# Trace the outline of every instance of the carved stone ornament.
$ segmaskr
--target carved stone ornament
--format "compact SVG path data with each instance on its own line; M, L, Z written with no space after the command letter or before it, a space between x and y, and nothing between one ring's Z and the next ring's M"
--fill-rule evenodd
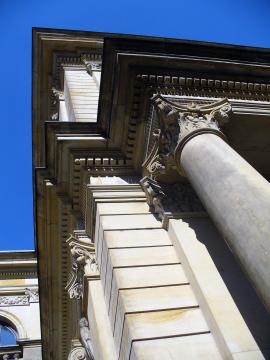
M162 204L162 200L165 196L164 192L163 192L161 187L158 183L158 182L148 177L144 177L140 182L141 185L146 195L146 200L149 206L152 211L159 214L160 221L161 219L162 221L162 216L164 212L164 209Z
M85 349L81 346L82 347L77 347L71 350L70 354L69 355L68 360L87 360Z
M158 122L158 128L153 132L154 144L150 153L144 163L143 166L149 175L154 176L158 174L164 174L169 168L176 168L180 173L180 158L181 152L185 144L194 136L204 133L213 133L223 138L225 137L220 130L220 126L229 121L229 114L231 110L231 106L226 98L209 104L199 105L193 102L185 106L177 104L166 99L160 95L155 95L152 99L157 114Z
M157 214L160 220L163 220L165 213L180 213L201 212L205 211L203 206L195 192L189 183L179 183L169 184L159 183L155 180L148 177L144 177L140 182L141 185L146 195L146 199L151 211Z
M83 294L83 280L85 273L92 274L90 273L95 273L99 270L96 262L95 249L94 244L89 242L83 241L71 235L67 242L70 248L72 259L72 268L68 282L66 288L68 291L70 298L80 299Z
M89 61L84 59L83 61L86 68L87 73L91 76L92 76L94 70L95 71L101 71L101 62L91 61Z
M27 295L16 295L14 296L9 295L5 296L0 296L0 306L10 306L25 305L29 305L29 296Z
M89 359L90 360L94 360L93 349L91 337L88 320L84 317L82 318L81 318L79 322L80 330L81 341L83 345Z
M50 116L51 118L51 120L58 120L59 116L59 102L64 100L64 92L61 90L57 89L54 87L53 86L51 90L52 92L52 106L58 111L53 111Z
M61 90L59 90L54 87L52 87L52 92L55 98L56 103L58 101L60 101L64 100L64 92Z
M29 302L32 303L39 302L39 294L37 289L33 289L27 288L25 289L25 293L29 298Z
M24 294L20 294L14 295L15 294L9 295L9 294L2 296L0 296L0 306L15 306L28 305L31 303L35 302L39 302L39 298L38 291L37 289L30 289L26 288L24 292Z

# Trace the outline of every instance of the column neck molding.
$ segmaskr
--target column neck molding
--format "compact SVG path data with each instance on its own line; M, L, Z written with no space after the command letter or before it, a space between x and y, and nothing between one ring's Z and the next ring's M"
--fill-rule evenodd
M152 102L157 116L158 128L153 131L152 135L154 139L154 143L151 152L143 164L143 167L150 176L154 176L166 173L169 168L176 168L181 174L180 158L182 149L189 140L195 136L205 133L212 133L225 139L225 136L220 129L225 123L229 121L229 115L231 111L231 106L228 100L224 99L207 104L201 105L195 102L191 102L185 105L180 105L170 101L159 94L152 97Z

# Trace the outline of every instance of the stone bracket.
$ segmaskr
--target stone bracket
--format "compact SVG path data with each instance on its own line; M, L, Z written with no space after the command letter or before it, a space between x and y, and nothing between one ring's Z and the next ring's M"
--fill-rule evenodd
M184 214L188 214L194 216L194 214L206 214L203 206L192 187L189 183L185 182L180 182L172 184L165 184L157 181L151 178L146 176L140 182L142 188L146 195L146 200L151 210L158 215L159 220L164 221L169 216L178 217Z
M80 237L76 235L71 235L67 241L67 243L70 249L72 260L72 267L69 279L66 288L68 292L71 299L78 299L82 298L83 294L83 281L85 275L89 276L90 275L96 276L98 273L98 266L96 261L95 248L94 244L90 242L88 237Z

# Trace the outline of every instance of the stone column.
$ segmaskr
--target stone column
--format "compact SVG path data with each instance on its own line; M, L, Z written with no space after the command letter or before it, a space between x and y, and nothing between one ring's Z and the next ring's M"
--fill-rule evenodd
M165 172L171 167L176 167L181 174L185 174L193 186L208 212L233 252L237 256L267 308L270 309L270 184L250 165L224 141L224 136L220 130L220 126L229 119L230 105L226 99L210 104L201 106L194 104L187 106L180 106L165 99L158 95L153 99L155 103L159 121L160 129L155 132L156 142L151 154L144 164L149 172L154 176L161 172Z

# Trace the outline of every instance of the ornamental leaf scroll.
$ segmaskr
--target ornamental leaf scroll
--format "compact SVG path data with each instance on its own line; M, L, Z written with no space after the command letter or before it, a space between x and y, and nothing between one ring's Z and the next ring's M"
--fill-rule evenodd
M67 242L70 248L72 262L70 275L67 284L66 288L68 292L71 299L80 299L83 294L83 282L84 276L86 272L91 273L96 273L98 270L98 266L96 261L95 248L93 243L80 240L78 237L71 235Z

